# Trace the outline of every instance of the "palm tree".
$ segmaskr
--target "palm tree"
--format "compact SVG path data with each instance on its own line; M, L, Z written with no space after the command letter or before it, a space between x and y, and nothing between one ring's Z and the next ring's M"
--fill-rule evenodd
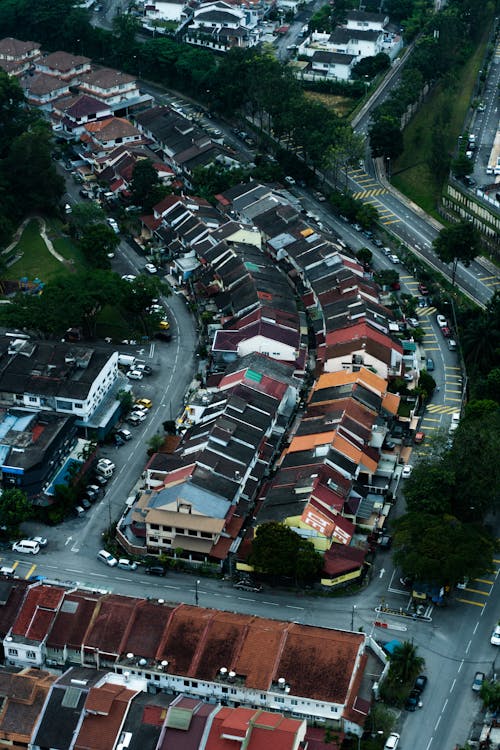
M424 658L417 655L417 649L411 642L405 641L394 649L390 662L390 672L392 677L404 683L408 683L415 679L417 675L421 672L425 664Z

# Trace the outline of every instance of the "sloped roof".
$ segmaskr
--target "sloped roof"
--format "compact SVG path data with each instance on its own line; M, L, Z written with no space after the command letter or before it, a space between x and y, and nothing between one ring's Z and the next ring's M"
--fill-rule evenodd
M135 697L136 691L127 689L117 684L106 683L100 687L94 687L90 689L85 705L86 713L74 745L75 750L111 750L115 747L119 732L130 701Z
M4 59L8 57L22 57L28 55L29 53L40 49L40 44L32 41L24 41L11 37L7 37L0 40L0 59Z
M28 592L15 621L12 630L13 635L21 636L28 639L37 640L42 640L49 630L58 610L65 593L64 589L43 585L31 588Z

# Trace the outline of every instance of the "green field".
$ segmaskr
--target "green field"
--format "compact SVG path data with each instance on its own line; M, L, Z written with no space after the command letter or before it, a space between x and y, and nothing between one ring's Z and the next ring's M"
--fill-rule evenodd
M426 162L431 149L433 124L438 121L445 123L445 140L447 153L453 155L457 145L458 137L462 132L466 116L473 94L479 71L482 67L489 32L489 28L474 54L460 71L460 77L454 78L449 76L444 83L436 86L404 131L405 152L392 165L392 184L430 214L441 219L436 209L443 189L441 183L437 180Z
M60 229L60 225L57 221L46 222L47 237L52 240L55 250L63 256L66 262L60 262L49 251L39 232L39 222L32 219L26 226L16 246L7 257L7 263L11 259L20 256L3 272L3 277L8 280L17 280L26 276L30 282L37 277L45 283L56 276L74 268L81 268L86 264L81 254L68 237L64 236Z

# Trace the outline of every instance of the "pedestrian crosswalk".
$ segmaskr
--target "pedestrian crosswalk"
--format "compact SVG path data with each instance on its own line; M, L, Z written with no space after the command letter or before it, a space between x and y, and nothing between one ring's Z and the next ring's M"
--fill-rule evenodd
M457 405L441 404L428 404L426 408L432 414L451 414L457 411ZM458 399L459 401L462 399Z
M376 196L384 194L388 192L386 188L376 187L378 188L373 188L353 193L353 197L356 199L362 199Z
M34 575L37 565L35 564L28 563L24 560L8 561L0 557L0 573L9 574L19 578L29 579Z

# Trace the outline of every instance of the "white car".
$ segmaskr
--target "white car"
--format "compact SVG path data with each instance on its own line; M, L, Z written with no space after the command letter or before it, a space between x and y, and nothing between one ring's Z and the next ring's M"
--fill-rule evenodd
M453 432L458 428L460 420L460 412L454 412L452 415L451 421L449 429L449 433Z
M491 644L496 646L500 646L500 624L497 624L494 629L491 636L490 641Z
M139 409L135 409L130 413L130 417L140 420L141 422L145 420L147 418L148 412L145 410Z
M46 538L39 536L32 536L34 537L29 537L29 540L37 543L41 547L46 547L48 542Z
M102 468L112 470L116 469L115 468L115 464L109 459L105 458L101 458L100 460L99 458L98 465L97 463L98 468Z
M402 478L407 478L411 476L412 471L413 467L408 464L403 467L401 475Z
M133 380L142 380L143 378L143 374L141 371L134 369L132 369L128 371L127 370L126 377Z
M98 559L106 564L111 567L116 566L118 561L110 553L105 550L100 550L97 555Z
M129 560L125 558L120 558L118 561L118 567L125 570L132 571L136 570L137 568L137 563Z
M151 263L147 263L144 268L148 273L152 274L152 275L157 273L159 271L158 270L155 265Z
M136 278L136 276L131 274L127 274L120 277L123 278L121 279L130 283L134 281Z
M394 750L399 746L400 735L392 731L388 737L384 746L384 750Z
M440 328L444 328L448 327L448 324L447 319L445 316L438 314L436 318L437 323Z
M394 264L399 264L400 261L398 256L394 254L390 254L388 257L390 261Z

